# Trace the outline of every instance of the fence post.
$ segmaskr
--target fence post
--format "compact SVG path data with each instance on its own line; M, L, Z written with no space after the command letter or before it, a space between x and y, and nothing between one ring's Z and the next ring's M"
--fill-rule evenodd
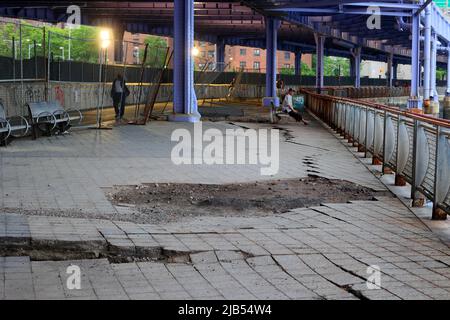
M13 71L13 79L15 83L16 77L16 47L15 45L16 43L14 35L12 38L12 53Z
M441 127L437 125L436 127L435 166L435 173L433 199L433 205L432 220L447 220L447 213L442 209L439 206L440 203L444 202L448 192L450 183L450 170L448 170L449 165L450 167L449 159L446 158L446 141L448 138L442 131ZM440 167L443 170L439 170Z
M373 147L372 164L375 165L381 165L383 164L382 161L379 156L376 149L377 143L377 136L378 132L377 127L377 113L375 108L374 111L374 126L373 143Z
M417 191L418 184L419 184L417 180L419 164L417 160L418 156L418 140L419 122L415 118L414 122L414 126L413 149L413 157L412 184L411 189L412 207L420 207L424 206L425 202L425 198L421 193Z
M383 127L384 125L383 136L383 146L382 148L383 152L382 159L382 173L385 174L390 174L393 172L392 171L388 166L387 168L386 164L389 160L390 159L386 159L386 148L387 132L387 128L388 114L386 110L384 110L384 122Z
M366 111L366 120L365 137L365 145L364 149L365 153L365 158L367 158L368 154L368 126L369 118L368 120L369 114L369 109L367 106Z
M400 143L400 134L402 123L402 119L401 115L398 115L397 123L396 152L396 167L395 182L395 186L405 186L406 182L403 176L401 175L399 163Z

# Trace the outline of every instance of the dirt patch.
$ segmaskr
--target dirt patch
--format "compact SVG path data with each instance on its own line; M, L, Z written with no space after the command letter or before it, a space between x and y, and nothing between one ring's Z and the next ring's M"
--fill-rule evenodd
M297 208L315 206L325 203L343 203L353 200L374 200L374 196L387 196L389 192L379 192L344 180L332 180L313 176L306 178L237 184L218 185L196 184L180 184L158 183L133 186L118 186L109 190L108 197L116 206L129 207L143 215L147 215L149 219L154 223L177 221L185 217L204 216L234 216L267 215L281 213Z

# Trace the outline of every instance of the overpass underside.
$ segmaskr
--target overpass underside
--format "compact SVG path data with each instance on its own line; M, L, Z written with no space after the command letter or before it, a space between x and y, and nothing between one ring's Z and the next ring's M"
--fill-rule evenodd
M217 49L217 63L226 64L224 51L225 45L242 45L267 49L266 80L265 96L276 99L277 62L276 49L291 51L296 55L296 74L300 73L301 54L315 53L316 85L320 90L324 85L323 63L325 54L351 58L351 74L356 88L361 86L360 73L361 61L370 59L387 63L387 86L395 85L397 67L399 63L412 65L409 108L419 110L436 108L438 97L436 86L436 66L448 66L448 49L450 41L450 25L435 4L428 1L379 1L375 2L345 1L236 1L192 1L176 0L171 1L124 2L69 2L76 6L68 11L69 1L41 1L38 6L31 7L24 1L3 1L0 7L0 16L28 18L56 22L73 22L110 27L119 38L126 31L168 36L174 37L174 54L173 58L174 74L173 116L170 120L197 122L200 118L194 84L192 51L195 39L216 43ZM119 42L114 50L118 61L123 53ZM450 78L447 87L450 89Z

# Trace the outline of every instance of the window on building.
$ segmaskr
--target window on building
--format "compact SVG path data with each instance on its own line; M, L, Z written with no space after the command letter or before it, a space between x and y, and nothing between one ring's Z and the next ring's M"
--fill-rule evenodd
M285 60L290 60L290 52L285 52L284 55Z
M260 49L254 49L254 56L260 56Z
M240 64L240 69L245 69L246 67L246 62L245 61L241 61Z
M246 54L246 49L242 48L240 50L240 54L241 56L245 56Z
M284 68L289 69L291 68L291 65L289 64L284 64Z
M206 42L200 41L199 44L200 47L205 47L206 46Z
M259 70L260 68L260 62L259 61L255 61L253 64L253 69L255 70Z
M208 57L210 58L214 58L215 56L215 51L213 50L209 50L208 53Z

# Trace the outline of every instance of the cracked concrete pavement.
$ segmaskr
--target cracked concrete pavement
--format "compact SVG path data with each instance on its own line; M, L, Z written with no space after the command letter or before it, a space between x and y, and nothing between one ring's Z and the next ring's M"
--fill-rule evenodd
M0 259L0 299L410 299L450 299L450 251L448 246L397 198L381 197L374 201L358 201L342 204L324 204L317 207L294 209L286 213L262 217L199 217L178 222L158 225L117 219L120 215L101 193L101 186L154 182L225 183L260 179L259 168L240 167L226 168L211 167L167 168L167 150L171 149L167 137L173 124L153 123L146 127L123 127L111 132L77 132L68 137L45 138L35 142L21 141L1 152L2 194L2 212L0 216L0 239L2 253ZM279 177L305 177L313 169L319 175L330 178L345 179L381 190L387 188L337 139L315 121L308 127L287 124L291 137L279 147L283 158ZM76 199L93 198L79 203L84 215L53 216L25 214L4 208L30 208L47 202L52 209L63 211L78 206ZM81 271L81 290L69 290L67 267L77 265ZM368 270L372 265L380 268L381 289L371 290L367 287ZM207 124L224 128L229 124ZM67 197L71 198L70 206L64 202ZM46 195L55 197L55 205ZM43 181L52 188L42 188ZM268 125L244 124L249 127Z

